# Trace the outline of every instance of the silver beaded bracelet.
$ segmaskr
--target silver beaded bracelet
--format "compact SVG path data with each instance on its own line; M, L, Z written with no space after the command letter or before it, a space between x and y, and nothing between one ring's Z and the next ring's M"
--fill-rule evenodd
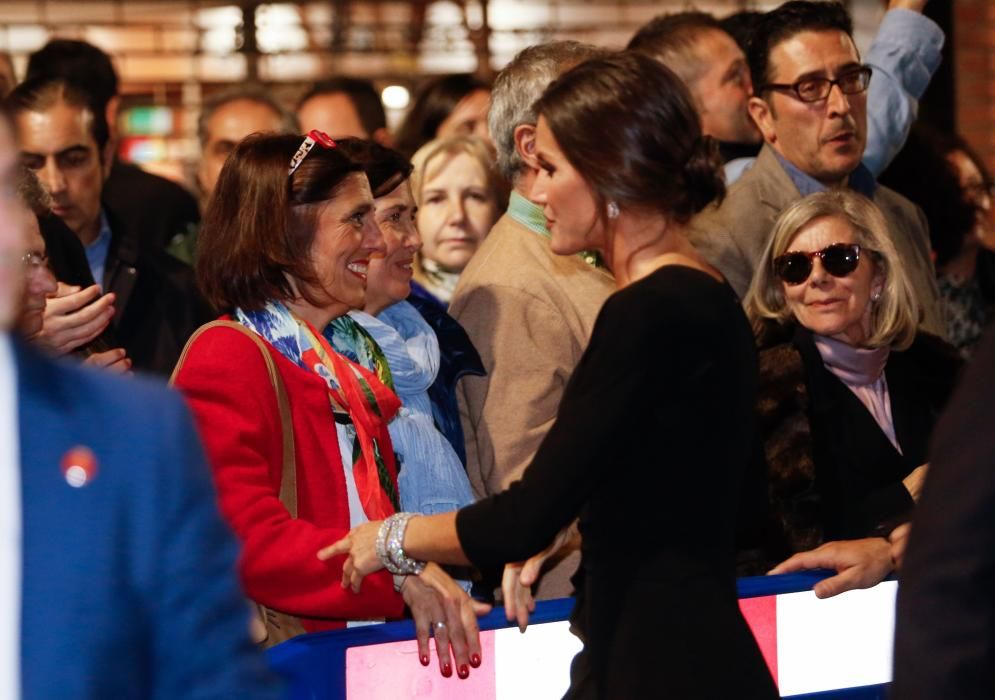
M393 514L383 521L379 529L376 544L377 556L386 569L393 574L404 575L418 575L425 569L425 563L412 559L405 554L403 548L404 536L408 523L417 513L402 513Z

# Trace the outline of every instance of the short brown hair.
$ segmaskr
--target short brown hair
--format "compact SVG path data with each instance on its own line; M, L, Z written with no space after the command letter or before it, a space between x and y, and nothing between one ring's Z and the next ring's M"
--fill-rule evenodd
M340 147L350 159L361 165L367 177L374 199L388 195L410 177L413 166L401 153L373 141L349 138L340 140Z
M248 310L259 309L271 300L287 301L296 295L289 278L302 282L295 291L310 303L319 303L312 293L317 281L310 254L321 204L335 197L339 188L351 173L362 172L361 166L353 161L339 148L314 147L292 176L288 177L289 162L304 138L294 135L254 135L240 142L226 160L207 210L199 236L196 269L197 282L206 299L218 309L231 310L237 307Z
M710 14L697 11L689 11L658 16L639 29L627 46L627 50L634 51L647 55L658 60L676 73L689 86L703 75L707 66L707 60L698 54L698 43L702 36L715 32L726 33L719 21Z

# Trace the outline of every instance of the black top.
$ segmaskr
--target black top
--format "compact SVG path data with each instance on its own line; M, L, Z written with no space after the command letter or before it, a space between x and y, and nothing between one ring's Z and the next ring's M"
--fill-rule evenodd
M138 233L127 227L112 209L104 208L112 233L105 268L103 289L116 295L113 327L116 338L132 360L136 370L169 376L187 340L198 327L217 316L201 297L195 285L192 269L161 250L144 248Z
M886 534L899 523L909 519L914 503L901 481L915 469L928 461L927 448L932 429L952 390L960 361L951 347L947 353L937 352L930 336L921 333L908 350L890 352L885 371L895 433L902 452L895 448L864 405L850 389L825 366L809 332L801 330L795 340L805 366L810 396L810 411L817 488L823 495L822 514L825 540L850 539Z
M890 351L884 373L888 389L894 429L901 451L897 450L858 397L826 367L809 330L793 324L782 329L768 328L761 335L759 413L769 505L769 531L763 537L764 557L757 568L764 570L795 552L811 549L826 541L887 535L896 525L910 518L914 503L901 480L927 461L927 446L934 425L949 396L961 364L956 351L945 342L924 332L918 333L909 349ZM752 569L743 569L741 573L759 573Z
M993 416L992 401L995 391L995 328L990 327L935 430L930 451L930 469L903 564L901 593L897 602L893 684L889 697L911 700L954 698L961 700L988 700L995 697L995 529L995 441L992 437Z
M114 212L122 224L138 238L144 250L162 250L176 238L186 236L200 221L199 209L195 198L185 189L175 182L145 171L138 167L115 159L103 188L102 197L106 206Z
M751 330L732 288L695 269L671 264L611 296L600 313L588 347L565 390L557 419L521 480L504 492L459 511L456 528L464 551L477 566L521 560L543 549L578 514L583 538L583 572L579 577L574 622L585 642L584 660L576 665L571 697L747 697L777 697L776 690L737 605L734 574L734 536L738 491L754 437L753 410L757 386L756 354Z

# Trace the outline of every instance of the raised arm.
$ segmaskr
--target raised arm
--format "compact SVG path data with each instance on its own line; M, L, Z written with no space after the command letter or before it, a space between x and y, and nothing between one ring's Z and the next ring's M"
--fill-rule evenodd
M941 52L945 39L943 32L936 23L921 14L927 0L890 0L887 12L865 57L865 62L875 70L870 81L867 105L868 132L863 164L876 176L881 174L904 145L910 129L917 116L918 104L941 60Z

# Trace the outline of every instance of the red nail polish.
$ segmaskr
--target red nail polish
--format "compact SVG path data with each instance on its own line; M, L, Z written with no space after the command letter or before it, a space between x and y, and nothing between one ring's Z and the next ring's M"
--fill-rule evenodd
M470 658L470 663L475 669L481 665L481 659L479 654L472 654Z
M428 655L421 655L420 658L420 663L424 666L428 666L430 662L430 659Z
M444 663L442 670L442 675L445 677L451 677L452 673L452 666L448 663Z
M461 664L458 669L458 675L460 679L464 679L468 678L469 674L469 667L465 664Z

